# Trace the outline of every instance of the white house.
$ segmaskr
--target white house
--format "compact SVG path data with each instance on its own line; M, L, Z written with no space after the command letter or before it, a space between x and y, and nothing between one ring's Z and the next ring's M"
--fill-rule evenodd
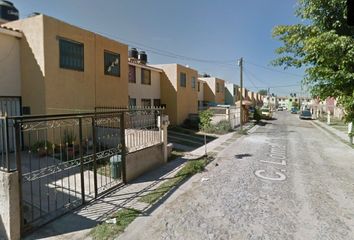
M155 106L161 106L161 86L160 88L161 76L162 70L145 64L139 63L133 60L129 60L129 81L128 85L129 103L130 106L142 106L146 107Z

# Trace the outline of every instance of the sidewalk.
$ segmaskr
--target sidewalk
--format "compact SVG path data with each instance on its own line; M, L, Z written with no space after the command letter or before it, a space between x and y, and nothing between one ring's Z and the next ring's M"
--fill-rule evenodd
M205 147L203 146L193 151L188 153L182 158L177 159L158 168L121 187L73 212L69 213L58 219L44 226L25 238L26 239L90 239L88 235L91 229L108 218L112 214L122 208L133 208L144 212L152 206L138 201L140 197L156 188L166 180L174 176L187 160L199 158L205 154ZM238 138L233 132L220 136L220 137L207 144L207 148L208 153L218 153ZM247 124L244 129L250 129L253 125ZM159 206L153 206L154 209Z
M340 131L334 128L329 125L318 120L314 120L313 123L318 126L335 136L342 140L343 141L349 144L349 138L347 133Z

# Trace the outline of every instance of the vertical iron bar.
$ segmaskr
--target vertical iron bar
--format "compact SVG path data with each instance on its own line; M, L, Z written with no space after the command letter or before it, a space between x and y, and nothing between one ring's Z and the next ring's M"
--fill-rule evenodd
M5 133L5 142L4 140L5 146L5 151L6 167L7 168L6 171L9 172L10 172L10 164L9 151L10 153L9 144L9 137L8 120L7 115L5 115L5 123L4 127Z
M93 154L93 159L94 177L94 195L96 199L98 195L97 178L97 170L96 147L97 144L96 139L96 134L95 119L96 118L92 117L92 130Z
M121 115L120 122L120 131L121 137L120 135L121 140L121 144L122 148L121 153L122 155L121 159L122 163L122 179L123 183L127 183L126 174L126 153L125 136L125 120L124 116L125 112L121 112L120 115Z
M81 184L81 190L82 204L86 203L85 202L85 193L84 176L83 156L82 145L82 119L81 117L77 120L79 120L79 148L80 162L80 166Z
M23 233L24 225L23 203L22 194L22 174L21 155L20 145L21 129L21 125L17 122L15 122L15 130L16 150L16 163L18 175L19 191L19 195L20 219L20 225L21 233Z

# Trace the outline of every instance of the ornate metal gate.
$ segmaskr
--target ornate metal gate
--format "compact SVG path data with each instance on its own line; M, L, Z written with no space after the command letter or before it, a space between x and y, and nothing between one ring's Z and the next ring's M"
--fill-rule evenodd
M95 198L100 194L124 182L125 154L124 119L124 112L112 112L108 113L102 113L75 115L38 116L13 118L16 136L16 164L21 178L22 210L23 228L25 232L41 225ZM18 140L22 138L22 143Z

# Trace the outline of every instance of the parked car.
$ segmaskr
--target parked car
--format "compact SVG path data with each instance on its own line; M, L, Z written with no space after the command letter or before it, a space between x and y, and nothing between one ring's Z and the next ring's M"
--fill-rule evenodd
M272 118L272 113L269 108L262 108L261 111L261 115L266 118L270 118L268 119Z
M311 121L312 117L311 111L307 110L303 110L303 112L302 110L299 116L300 119L310 119Z
M277 111L283 111L283 108L282 107L278 107Z
M298 109L294 107L291 108L291 113L293 114L297 114L298 113Z

